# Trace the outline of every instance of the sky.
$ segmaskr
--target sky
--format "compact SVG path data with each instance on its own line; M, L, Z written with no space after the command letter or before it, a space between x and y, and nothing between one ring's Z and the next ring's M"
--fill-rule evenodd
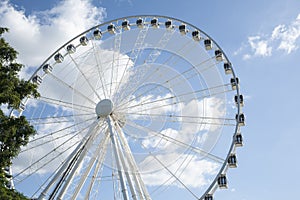
M246 116L246 125L242 131L245 141L245 146L238 151L239 168L228 171L229 189L217 193L217 199L230 200L238 200L293 199L300 195L299 188L299 182L300 176L298 172L300 165L298 140L300 142L299 128L300 94L299 89L300 81L299 77L300 69L297 60L300 56L300 0L283 0L265 1L260 0L244 1L233 0L223 1L205 1L191 0L187 1L171 0L160 1L154 0L148 2L139 0L64 0L60 1L56 0L43 1L35 0L12 0L0 2L0 25L8 27L11 31L6 37L9 42L19 53L19 60L29 68L40 64L63 43L92 26L99 23L121 17L142 14L153 14L169 16L186 21L198 27L212 37L222 48L233 64L236 73L240 79L241 92L245 97L245 106L243 110Z

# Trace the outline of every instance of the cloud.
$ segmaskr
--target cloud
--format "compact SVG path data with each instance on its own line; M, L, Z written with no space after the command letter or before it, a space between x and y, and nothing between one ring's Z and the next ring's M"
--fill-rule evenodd
M197 156L190 155L186 154L179 155L175 153L171 154L165 155L159 155L155 157L163 163L168 163L168 169L174 173L187 187L191 187L195 188L202 187L210 183L208 177L217 172L218 164L205 160L197 158ZM176 185L182 187L170 173L166 169L162 169L155 172L147 173L142 174L143 179L147 185L154 186L163 184L168 185ZM150 159L152 160L154 158L148 157L145 161L139 165L144 167L143 168L147 169L148 167L151 172L154 168L161 168L160 163L153 161L151 165L149 165ZM155 167L153 164L159 165Z
M255 37L250 37L248 38L248 42L251 48L254 52L254 55L257 56L261 56L265 57L266 56L270 56L272 53L272 47L269 46L268 41L269 40L264 40L259 36L253 36Z
M26 15L24 10L18 10L8 1L4 1L0 3L0 22L1 26L8 27L11 31L4 36L10 44L19 52L19 61L27 66L36 66L41 64L46 58L63 44L72 38L85 30L102 22L106 14L105 8L92 6L92 0L63 0L58 3L57 6L48 10L37 12L27 15Z
M250 59L254 57L268 57L273 55L273 53L280 51L284 51L287 55L295 51L299 48L300 26L300 14L298 14L297 18L288 24L280 24L275 27L270 33L264 34L260 34L252 36L249 36L247 42L241 47L233 54L238 55L242 54L244 60Z

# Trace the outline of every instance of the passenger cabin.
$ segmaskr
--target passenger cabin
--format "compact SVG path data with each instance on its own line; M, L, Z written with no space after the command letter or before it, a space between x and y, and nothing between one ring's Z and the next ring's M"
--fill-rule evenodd
M192 36L195 41L200 41L201 37L200 39L200 32L197 30L196 30L192 32Z
M215 54L216 61L222 61L223 59L223 54L221 50L217 50L216 49Z
M154 28L159 28L158 19L157 18L153 18L150 23L152 24L150 25Z
M76 52L76 48L73 44L69 44L67 47L67 51L69 54L74 53Z
M243 146L243 138L241 133L237 133L235 137L235 145L236 147L240 147Z
M179 32L183 35L184 35L188 32L185 24L181 24L180 26L179 24Z
M64 58L60 53L57 53L54 57L55 61L58 63L59 63L63 62Z
M102 38L102 33L99 29L95 29L97 30L94 30L93 34L94 38L98 40Z
M49 64L45 64L43 67L43 71L46 73L51 73L53 69L51 65Z
M82 36L80 39L80 43L82 46L86 46L88 43L88 38L86 36Z
M116 33L116 29L114 24L110 24L109 26L108 24L107 31L111 34L115 34Z
M167 29L172 29L175 27L172 25L172 21L171 20L167 20L165 23L166 30Z
M18 109L19 112L23 112L24 111L26 106L25 105L23 102L20 102Z
M231 85L233 90L237 90L236 89L239 84L239 80L236 76L236 78L231 78L230 81Z
M206 194L204 198L204 200L213 200L213 198L212 194Z
M138 20L137 18L136 24L138 28L143 28L144 25L143 20L144 19L139 18Z
M205 39L204 41L204 45L206 50L211 50L212 48L212 41L209 39Z
M244 106L244 104L243 95L235 95L234 99L236 104L236 105L240 104L240 106Z
M224 63L224 68L225 74L232 74L232 68L230 63Z
M231 154L228 158L228 166L231 168L236 168L237 166L237 159L235 154Z
M245 124L245 117L243 113L238 114L240 115L236 114L236 120L239 126L244 126Z
M32 82L38 85L40 85L42 83L42 79L39 75L35 75L32 79Z
M124 20L122 23L122 28L127 31L128 30L130 30L130 25L128 20Z
M220 189L227 189L228 188L227 184L227 180L226 175L222 174L218 177L218 185Z

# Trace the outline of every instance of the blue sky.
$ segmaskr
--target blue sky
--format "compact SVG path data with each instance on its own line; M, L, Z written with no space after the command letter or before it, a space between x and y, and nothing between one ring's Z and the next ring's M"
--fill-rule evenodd
M243 130L243 135L245 139L245 146L238 151L239 168L229 171L229 190L216 193L216 199L235 200L295 199L300 193L298 188L300 176L298 172L300 165L298 140L300 142L299 128L300 94L299 89L300 81L299 77L300 71L298 60L300 56L300 0L285 0L263 1L259 0L245 1L232 0L224 1L207 1L191 0L187 1L171 0L160 1L156 0L149 1L133 0L104 0L100 1L76 0L75 3L88 4L87 8L99 13L100 22L131 15L148 14L166 15L186 21L198 27L217 41L233 64L236 72L241 81L241 90L246 98L244 111L246 115L247 125ZM8 8L8 4L0 4L0 16L10 12L22 16L14 21L6 21L2 16L0 20L0 24L7 26L14 35L7 37L8 41L19 51L21 59L27 66L37 66L65 41L71 38L72 34L61 36L61 41L56 42L39 40L40 38L32 38L25 28L36 27L47 31L43 33L61 33L54 29L60 26L58 21L45 21L45 11L54 11L56 7L65 1L52 0L47 1L33 0L13 0L9 3L15 7ZM71 20L69 26L70 30L77 30L72 24L78 23L78 32L74 32L74 36L96 23L88 13L80 20L76 21L65 16L66 21ZM49 16L61 20L60 15L64 15L64 11L57 10L53 12L48 12ZM25 50L30 44L28 40L32 42L33 49ZM30 55L38 52L40 53L33 59ZM65 9L66 14L75 11ZM39 50L43 48L49 47L48 50ZM22 33L21 37L17 33Z

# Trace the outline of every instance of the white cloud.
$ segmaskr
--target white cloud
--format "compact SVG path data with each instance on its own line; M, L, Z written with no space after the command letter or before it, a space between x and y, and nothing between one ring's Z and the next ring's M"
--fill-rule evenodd
M247 43L242 45L242 47L237 50L234 54L237 55L242 54L244 61L253 57L265 57L272 56L275 52L279 51L283 51L287 54L291 53L299 48L300 26L300 13L295 20L288 24L280 24L275 27L270 33L264 34L260 34L248 37Z
M160 155L155 156L158 160L166 165L168 165L168 169L173 173L188 187L193 187L195 188L204 186L209 184L209 177L217 172L218 164L205 160L199 159L195 156L187 154L180 155L175 153L172 154ZM153 167L157 169L157 168L162 169L154 172L156 173L146 173L142 174L142 178L147 185L155 186L163 184L168 185L176 185L182 187L170 173L162 167L160 163L153 161L151 165L149 165L150 160L154 157L147 157L144 162L140 164L144 169L148 169L149 171L153 171ZM157 163L157 166L152 165Z
M272 47L270 47L268 43L269 43L268 40L264 40L259 36L253 36L255 37L250 37L248 38L248 42L251 48L254 52L254 55L257 56L263 56L263 57L272 55Z
M11 31L4 36L10 44L19 52L19 61L27 66L36 66L41 64L46 58L63 44L75 36L87 29L97 24L101 23L106 15L105 9L101 7L96 7L92 5L91 0L65 0L60 2L57 6L51 9L26 15L24 10L18 10L7 1L0 3L0 22L1 26L8 27Z

